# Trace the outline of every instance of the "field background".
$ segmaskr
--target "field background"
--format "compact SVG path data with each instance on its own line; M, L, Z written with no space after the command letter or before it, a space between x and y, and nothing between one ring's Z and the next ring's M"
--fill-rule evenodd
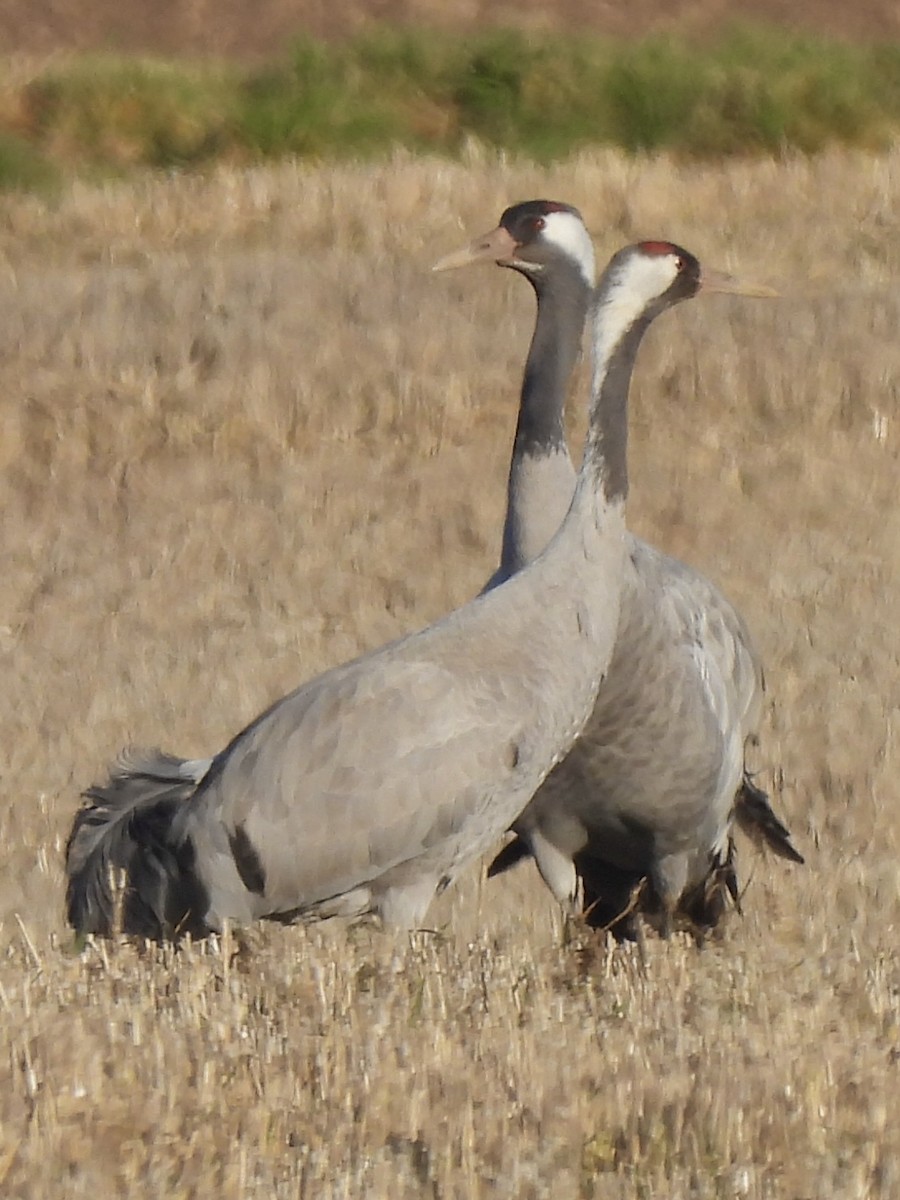
M0 1195L14 1197L270 1197L607 1200L892 1198L900 1194L900 965L900 758L894 730L900 690L897 641L900 150L701 165L596 151L544 169L473 149L457 164L399 154L379 166L295 164L69 186L58 199L8 195L0 208L0 670L0 752L5 797L0 812ZM740 846L746 911L700 952L683 939L647 942L646 958L564 929L530 865L488 885L477 868L435 906L430 930L397 939L367 927L255 928L178 953L107 943L76 954L62 918L62 849L80 789L128 742L210 754L272 699L312 673L432 620L475 593L496 564L519 376L533 314L524 282L495 268L431 277L434 259L494 224L505 204L541 194L578 204L595 234L600 259L637 237L672 237L708 262L776 285L784 298L771 304L710 297L665 315L649 334L633 392L630 521L637 532L710 573L747 615L766 661L769 696L758 766L809 865L797 869ZM885 33L896 8L884 4L843 14ZM807 6L817 20L838 21L844 6ZM571 414L573 444L583 433L582 403ZM127 5L105 15L126 25Z
M859 0L851 5L842 0L630 0L626 5L605 0L519 0L512 4L493 0L342 0L340 4L317 0L215 0L70 0L0 0L0 52L46 53L68 50L96 50L252 59L280 53L288 40L302 31L317 37L343 37L376 22L469 31L512 26L540 31L594 32L629 39L660 31L694 34L702 38L735 19L759 21L842 38L871 41L900 38L900 12L894 0Z

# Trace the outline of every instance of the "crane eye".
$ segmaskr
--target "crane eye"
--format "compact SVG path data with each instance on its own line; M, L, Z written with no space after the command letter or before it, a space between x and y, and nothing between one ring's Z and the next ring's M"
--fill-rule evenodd
M685 259L681 256L677 256L675 264L677 273L682 273L686 268L687 264Z
M545 228L546 224L546 220L542 217L534 218L533 225L533 229L537 232Z

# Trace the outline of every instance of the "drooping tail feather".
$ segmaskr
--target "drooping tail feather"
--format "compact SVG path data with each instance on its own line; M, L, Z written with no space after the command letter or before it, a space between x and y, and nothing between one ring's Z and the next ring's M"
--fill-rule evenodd
M740 829L758 845L765 845L780 857L799 864L804 864L805 860L792 844L790 831L776 815L771 807L767 793L755 785L746 771L735 800L735 818Z
M708 871L704 878L681 898L678 911L689 921L698 940L717 928L731 905L738 913L742 915L741 898L736 867L736 849L734 839L730 836L724 849L710 854Z
M196 936L208 932L201 919L206 910L205 891L193 871L193 850L189 842L177 843L170 836L171 824L180 806L191 796L211 765L209 760L183 760L155 751L124 754L111 771L108 782L86 789L84 804L75 817L66 850L68 920L77 932L107 935L120 928L122 932L160 939L190 932ZM124 875L124 891L117 897L114 882Z
M583 913L587 927L609 933L618 942L637 940L640 918L647 918L657 927L663 914L663 906L646 876L640 871L622 868L583 852L575 856L575 866L583 887L584 906ZM721 854L711 856L707 874L681 897L673 916L677 925L686 923L699 937L717 927L730 905L741 912L733 839L729 839L726 850ZM500 851L488 868L488 877L504 873L532 853L524 839L517 837Z
M634 892L642 877L640 873L623 871L604 861L582 853L576 857L575 865L584 887L585 915L588 926L610 932L618 941L634 938L638 916L654 916L660 907L651 887ZM686 919L695 930L704 934L718 926L730 905L741 911L734 842L730 837L725 852L711 858L708 872L702 881L681 898L676 915ZM806 861L792 844L789 830L772 810L767 794L755 785L746 771L734 802L734 818L739 828L756 843L767 847L780 857L799 864ZM531 855L527 841L517 836L500 850L488 867L488 878L500 875Z

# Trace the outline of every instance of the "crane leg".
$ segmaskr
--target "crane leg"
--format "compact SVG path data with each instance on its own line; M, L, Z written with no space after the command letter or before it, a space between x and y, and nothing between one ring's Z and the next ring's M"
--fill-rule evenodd
M583 887L572 858L544 837L539 830L534 830L530 836L531 849L539 871L544 881L562 908L566 916L574 917L580 915L583 905Z

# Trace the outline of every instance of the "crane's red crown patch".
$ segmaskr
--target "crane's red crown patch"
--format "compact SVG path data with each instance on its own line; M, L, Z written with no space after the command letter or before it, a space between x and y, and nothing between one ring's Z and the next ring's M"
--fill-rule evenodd
M671 243L663 241L651 241L639 242L639 249L644 253L650 255L658 255L660 256L674 254L678 254L678 249Z

